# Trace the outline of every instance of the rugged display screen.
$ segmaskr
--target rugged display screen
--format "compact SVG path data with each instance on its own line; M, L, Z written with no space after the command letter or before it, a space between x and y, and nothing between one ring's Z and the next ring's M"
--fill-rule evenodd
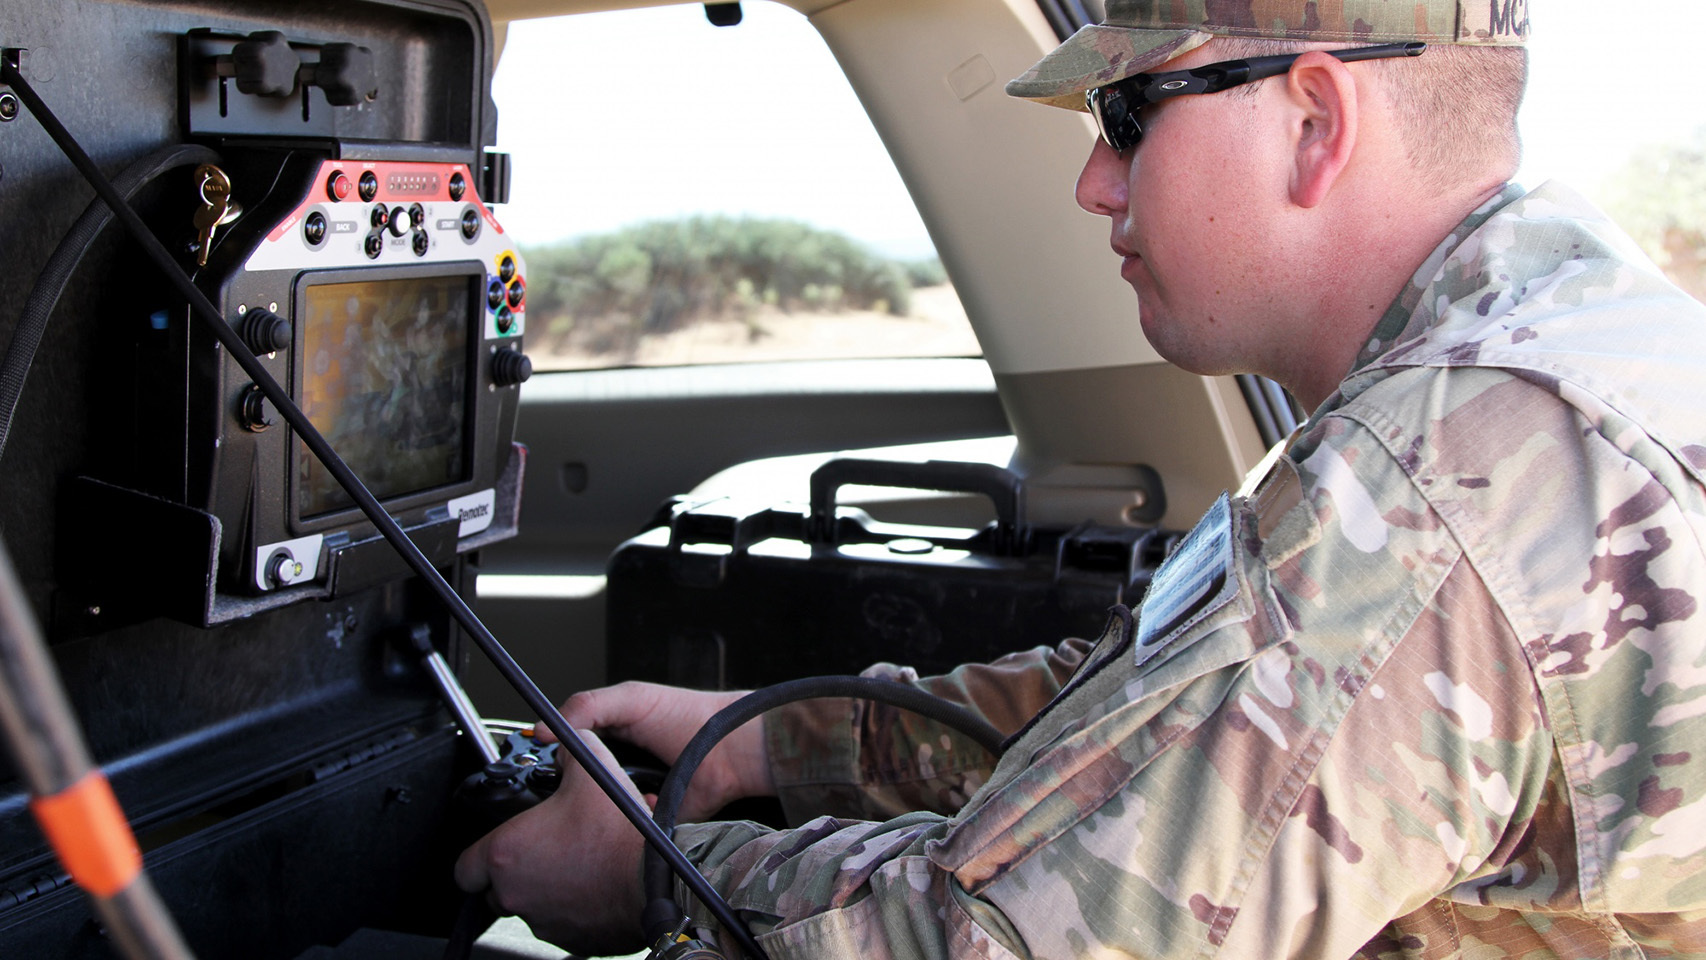
M305 414L380 500L461 481L467 477L466 430L468 335L472 305L470 279L465 275L309 285L305 287L298 317L303 326L301 404ZM296 441L296 516L305 519L354 505L329 473L300 440Z

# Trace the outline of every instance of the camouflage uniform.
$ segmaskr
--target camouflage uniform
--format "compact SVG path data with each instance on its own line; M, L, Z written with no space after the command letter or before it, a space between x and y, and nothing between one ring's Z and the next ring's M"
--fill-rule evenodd
M938 731L820 707L789 711L768 724L777 773L791 808L826 799L868 811L915 803L936 808L874 823L824 817L787 831L724 823L682 827L684 848L753 923L771 957L1316 957L1421 958L1706 956L1706 622L1706 485L1706 310L1668 284L1615 227L1569 191L1550 186L1523 197L1509 187L1449 236L1380 323L1355 368L1285 453L1258 470L1245 495L1221 500L1162 571L1136 619L1117 613L1092 651L1076 643L923 683L974 703L1006 726L1072 676L993 769Z

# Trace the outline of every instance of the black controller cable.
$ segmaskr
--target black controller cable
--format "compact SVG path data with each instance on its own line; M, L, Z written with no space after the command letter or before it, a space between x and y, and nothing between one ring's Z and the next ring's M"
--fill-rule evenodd
M333 449L221 315L217 308L117 191L25 79L12 59L0 61L0 83L9 84L44 130L113 211L129 232L308 448L320 460L378 530L435 595L585 771L709 909L754 960L769 959L726 902L651 818L641 801L635 800L601 763L540 690Z
M113 211L100 197L93 198L49 257L28 296L15 331L0 365L0 457L3 457L18 402L53 311L73 274L91 245L113 217ZM207 147L193 144L175 144L151 153L126 168L113 179L113 188L128 201L134 197L142 188L169 171L187 166L222 162L219 154Z
M820 676L784 682L757 690L719 711L708 720L683 749L660 787L654 810L655 823L665 832L673 832L681 803L694 772L716 744L735 729L771 709L802 700L829 697L850 697L877 701L905 709L963 732L999 759L1005 746L1003 734L984 719L961 705L893 681L857 676ZM644 888L647 902L642 915L642 926L648 943L682 928L685 914L675 900L667 865L655 848L647 848L644 863Z

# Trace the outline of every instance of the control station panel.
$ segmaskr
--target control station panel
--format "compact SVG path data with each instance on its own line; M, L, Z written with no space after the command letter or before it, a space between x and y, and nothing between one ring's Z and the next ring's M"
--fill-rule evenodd
M490 271L484 291L488 320L487 337L517 337L524 334L526 285L521 260L491 212L473 192L471 171L463 164L328 160L322 163L311 194L270 232L244 265L247 271L292 270L478 260Z
M334 449L435 565L515 534L526 450L512 442L520 388L533 369L523 350L527 297L525 261L478 193L477 180L465 162L316 158L297 152L276 170L201 168L201 197L244 199L242 216L204 247L207 265L198 280L238 335ZM210 625L308 599L338 598L409 574L348 494L210 332L162 312L132 349L160 362L130 364L130 397L145 422L188 424L138 445L133 477L80 481L78 515L98 530L149 519L155 541L183 544L184 558L152 569L143 581L96 575L101 605ZM133 582L123 597L110 596L113 582Z

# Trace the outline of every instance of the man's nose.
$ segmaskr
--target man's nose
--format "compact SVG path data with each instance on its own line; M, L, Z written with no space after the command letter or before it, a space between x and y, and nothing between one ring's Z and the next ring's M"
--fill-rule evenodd
M1076 184L1075 197L1078 204L1092 214L1110 216L1123 212L1127 205L1129 157L1123 157L1098 136Z

